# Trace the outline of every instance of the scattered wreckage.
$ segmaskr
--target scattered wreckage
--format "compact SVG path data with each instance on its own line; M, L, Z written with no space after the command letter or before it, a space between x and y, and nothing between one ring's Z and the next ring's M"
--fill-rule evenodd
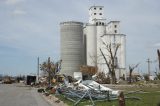
M103 86L92 80L86 80L84 81L80 80L76 82L76 83L62 87L62 89L65 89L63 93L61 94L64 94L64 97L73 102L74 102L74 105L76 105L81 101L83 100L81 99L86 99L91 101L92 103L92 105L94 105L94 101L111 100L116 99L119 93L119 91L117 90L113 90L109 88Z
M64 84L60 83L55 86L50 88L52 92L53 93L60 94L64 96L67 99L73 102L74 104L74 106L78 105L79 103L84 101L85 100L90 100L93 106L94 104L95 106L95 102L98 101L107 101L118 100L119 94L122 92L118 90L114 90L104 86L92 80L84 80L84 82L81 78L77 78L80 79L76 82L70 83L69 82L66 78L64 81ZM140 100L140 98L136 97L129 97L125 96L125 99L129 99ZM38 92L45 92L45 90L39 89ZM47 95L48 95L48 93L44 93Z

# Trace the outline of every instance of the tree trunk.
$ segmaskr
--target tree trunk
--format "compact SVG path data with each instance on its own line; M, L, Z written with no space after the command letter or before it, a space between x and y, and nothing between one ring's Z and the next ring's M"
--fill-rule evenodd
M112 78L112 84L116 84L116 79L115 72L112 72L112 76L111 74Z
M50 56L48 59L48 68L49 76L47 77L49 77L48 81L49 79L48 84L49 82L49 88L51 84L51 67L50 60Z

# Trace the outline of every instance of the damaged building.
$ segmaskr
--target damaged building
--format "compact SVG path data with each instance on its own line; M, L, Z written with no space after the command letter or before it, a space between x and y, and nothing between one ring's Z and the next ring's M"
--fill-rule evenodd
M116 65L116 75L117 79L118 79L123 76L123 77L126 76L126 35L120 33L120 21L113 21L107 22L104 16L104 7L102 6L91 6L89 9L89 22L87 23L72 21L62 22L60 23L61 43L61 52L62 66L61 73L66 75L73 76L73 73L76 72L80 71L80 66L84 65L91 66L96 66L98 67L98 71L101 71L106 73L108 72L108 68L103 58L102 57L99 49L101 48L104 52L106 56L110 54L104 50L107 48L104 47L103 42L107 44L120 44L120 46L118 49L117 54L115 59ZM114 49L114 45L113 47L113 51Z

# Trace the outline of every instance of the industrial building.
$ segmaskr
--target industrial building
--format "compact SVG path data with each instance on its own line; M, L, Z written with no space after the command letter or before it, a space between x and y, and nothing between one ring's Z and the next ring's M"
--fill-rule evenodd
M124 76L126 76L126 35L120 33L120 21L114 21L106 22L106 20L104 16L104 7L102 6L91 6L89 9L89 22L87 23L71 21L65 22L60 23L61 41L61 50L62 68L61 73L68 75L73 76L73 73L79 71L79 67L83 65L94 66L98 66L98 70L106 73L108 72L108 68L103 58L101 57L100 48L104 51L105 55L109 54L106 51L103 42L102 41L106 43L107 44L120 44L120 46L117 52L116 59L117 64L116 73L116 77L118 78ZM114 46L113 49L114 51Z

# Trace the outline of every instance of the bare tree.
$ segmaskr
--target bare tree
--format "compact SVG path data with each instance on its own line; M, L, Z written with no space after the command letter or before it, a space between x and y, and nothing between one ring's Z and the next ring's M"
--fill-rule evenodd
M103 40L102 42L104 45L105 46L105 50L107 50L108 54L109 55L105 55L100 47L100 51L104 59L109 71L109 75L110 73L112 80L111 81L114 85L116 83L116 79L115 70L117 67L116 58L117 52L120 46L120 44L114 44L116 43L113 44L109 43L111 44L106 44Z
M40 70L44 71L42 72L46 74L47 74L48 78L48 82L50 86L51 83L51 80L54 76L56 72L56 64L54 62L50 61L50 56L47 61L45 61L41 64L40 65Z
M134 70L134 69L138 67L139 63L135 65L129 65L129 83L133 82L131 81L132 79L132 73Z

